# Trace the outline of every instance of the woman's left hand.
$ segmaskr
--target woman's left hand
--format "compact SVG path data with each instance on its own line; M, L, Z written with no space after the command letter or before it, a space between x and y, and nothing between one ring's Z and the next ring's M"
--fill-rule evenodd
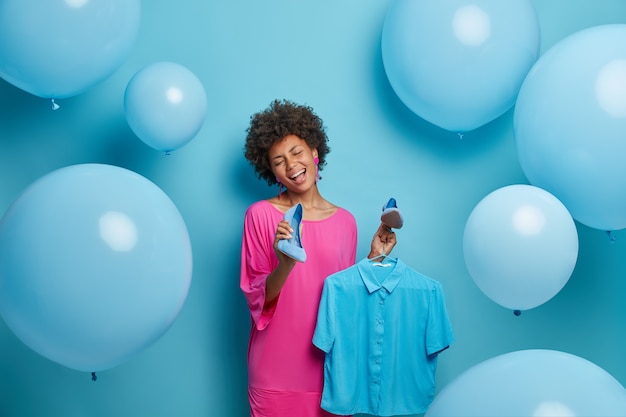
M382 255L388 255L392 251L396 244L396 235L391 228L381 223L378 229L374 235L371 244L370 254L368 256L369 259Z

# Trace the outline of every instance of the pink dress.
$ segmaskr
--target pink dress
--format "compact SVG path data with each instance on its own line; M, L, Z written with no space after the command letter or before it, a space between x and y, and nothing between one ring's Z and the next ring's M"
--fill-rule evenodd
M356 255L357 231L355 218L347 210L340 208L331 216L323 220L302 222L301 241L307 255L306 263L297 263L291 272L275 303L264 309L265 281L268 274L279 264L273 246L276 227L284 215L266 200L253 203L246 211L244 224L242 248L240 286L245 295L250 310L252 322L248 353L248 390L252 417L318 417L331 415L320 408L321 395L323 388L323 373L324 353L313 345L312 341L324 279L328 276L354 264Z

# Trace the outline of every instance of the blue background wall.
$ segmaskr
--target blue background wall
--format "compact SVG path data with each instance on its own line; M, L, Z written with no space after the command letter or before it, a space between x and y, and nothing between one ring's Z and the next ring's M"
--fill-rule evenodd
M279 97L311 105L326 122L332 148L320 187L327 199L350 210L356 216L360 232L358 257L365 256L384 201L395 196L406 220L394 253L414 268L442 282L457 341L440 359L437 378L439 389L469 367L491 357L518 349L539 348L562 350L592 361L626 385L626 362L623 358L626 315L626 234L617 230L614 243L602 232L577 223L580 245L577 267L565 288L552 300L517 317L487 298L474 284L465 267L462 250L463 229L470 212L484 196L502 186L527 182L516 159L511 111L462 138L429 124L410 112L395 95L386 78L381 59L380 39L383 20L390 1L273 0L255 1L150 0L143 3L140 37L127 60L111 77L82 95L59 101L61 108L52 112L49 102L0 81L0 214L31 182L55 169L76 163L99 162L130 168L154 182L170 196L185 219L193 245L194 263L193 280L187 301L176 322L162 338L124 364L99 374L98 380L45 359L26 347L0 320L0 417L60 416L247 416L245 360L249 325L247 309L238 287L239 248L243 213L248 204L277 192L258 181L241 154L249 116ZM145 64L168 59L191 69L201 80L208 95L208 116L200 133L191 143L167 156L146 146L133 135L123 115L123 92L130 77ZM542 51L579 29L607 23L626 23L626 2L619 0L534 0L541 27Z

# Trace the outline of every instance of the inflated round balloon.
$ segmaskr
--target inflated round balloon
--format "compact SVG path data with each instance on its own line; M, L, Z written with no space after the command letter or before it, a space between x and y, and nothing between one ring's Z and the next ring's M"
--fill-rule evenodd
M138 71L131 79L126 88L124 100L124 106L127 122L135 134L145 143L155 149L167 152L175 150L185 145L195 137L203 125L207 110L207 100L205 91L202 84L195 74L185 67L174 62L158 62L149 65Z
M624 416L626 412L626 390L614 377L590 361L568 353L558 351L537 349L511 352L487 360L472 367L461 374L443 389L435 398L424 417L517 417L522 416L545 417L563 416L572 417L603 416Z
M463 239L463 249L466 266L472 278L481 291L498 304L514 310L526 310L539 306L554 297L565 285L573 272L578 256L578 237L575 224L570 214L561 202L543 189L531 185L519 184L504 187L492 192L481 200L472 211L466 223Z
M392 87L403 103L417 115L433 124L450 131L459 132L470 131L497 118L513 106L522 82L539 55L539 24L531 0L477 0L470 2L462 0L394 0L387 13L382 32L382 55L385 71Z
M139 30L141 10L140 0L62 0L50 1L28 0L2 0L0 8L0 77L19 88L34 95L46 98L64 98L80 94L111 75L124 61L135 43Z
M184 304L191 281L192 259L190 239L184 222L175 205L161 189L145 178L131 171L114 166L98 164L83 164L61 168L42 177L27 188L11 205L0 221L0 314L10 329L28 346L46 358L76 370L95 372L116 366L156 341L170 327Z
M560 199L576 220L592 228L609 231L626 228L626 142L623 137L626 130L626 24L615 24L592 27L573 34L554 45L538 60L521 87L514 114L514 133L520 164L530 183L545 189Z

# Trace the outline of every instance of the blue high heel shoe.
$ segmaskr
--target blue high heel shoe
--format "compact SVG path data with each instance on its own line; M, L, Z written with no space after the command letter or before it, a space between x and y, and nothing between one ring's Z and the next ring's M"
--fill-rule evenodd
M390 198L388 202L383 207L383 211L381 217L381 222L390 228L400 229L403 225L403 216L397 208L396 200L394 198Z
M284 220L288 221L293 231L291 239L283 239L278 241L278 249L286 255L300 262L305 262L306 258L306 254L301 242L301 225L303 214L303 210L302 205L299 203L294 206L285 212Z

